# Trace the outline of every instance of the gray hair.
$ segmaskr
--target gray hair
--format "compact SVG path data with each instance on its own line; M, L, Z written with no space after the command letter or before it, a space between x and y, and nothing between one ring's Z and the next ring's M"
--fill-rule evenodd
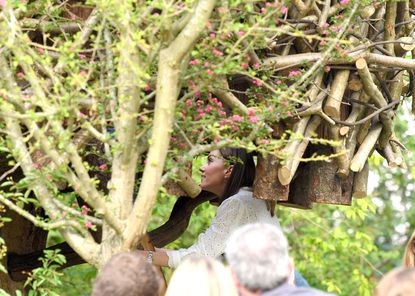
M247 224L240 228L233 233L228 240L225 252L227 261L241 284L246 288L253 292L258 290L263 291L267 291L276 288L288 278L290 272L289 267L288 242L281 230L276 226L263 223Z

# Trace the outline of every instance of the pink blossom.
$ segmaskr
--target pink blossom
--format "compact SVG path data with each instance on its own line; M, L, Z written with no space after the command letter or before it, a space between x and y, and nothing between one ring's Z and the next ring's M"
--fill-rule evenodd
M235 114L235 115L232 116L232 119L237 122L242 122L244 119L240 116Z
M263 139L260 141L264 144L269 144L270 142L270 140L268 139Z
M202 112L200 113L195 117L198 118L202 118L206 115L204 114L206 113Z
M196 92L194 96L196 97L194 98L199 98L201 96L201 92L199 91L197 92Z
M232 127L234 131L238 131L239 129L240 128L235 125L232 125Z
M289 9L285 6L282 6L280 11L281 11L282 14L286 14L288 10Z
M34 163L33 165L35 169L40 169L41 165L38 163Z
M173 136L171 136L171 140L172 142L176 142L177 140L177 138Z
M253 67L256 69L258 69L260 67L260 63L254 63Z
M294 71L290 71L288 77L297 76L301 74L302 73L298 70L292 70Z
M344 15L340 14L336 16L337 19L341 19L344 17L342 16Z
M79 74L81 75L79 76L86 76L89 74L85 71L81 71Z
M341 5L345 5L349 4L349 0L341 0L340 3Z
M104 170L107 169L107 164L101 164L99 167L100 170Z
M6 0L0 0L0 5L1 7L5 7L6 5Z
M209 34L210 38L214 39L216 36L216 34L215 33L211 33Z
M267 10L265 10L267 9L263 7L262 9L261 7L261 13L265 14Z
M214 104L217 104L218 103L218 99L214 97L214 98L211 99Z
M270 106L267 108L269 112L273 112L273 110L272 106Z
M282 83L282 81L281 80L277 80L276 83L277 85L281 85Z
M44 50L42 50L44 49L39 47L35 49L39 52L37 53L43 53Z
M325 40L321 40L323 41L320 41L319 45L322 46L326 45L327 43L327 41Z
M222 108L223 106L222 102L218 102L217 104L218 108Z
M199 100L197 100L196 103L197 106L199 107L203 105L204 104L203 101Z
M193 60L192 60L188 63L191 65L196 65L200 64L199 60L195 59Z
M220 36L220 40L225 40L226 38L226 36L222 35Z
M286 106L290 105L289 104L289 102L287 101L283 101L282 100L281 105Z
M266 7L270 7L271 5L271 3L267 2L265 4Z
M83 215L87 215L91 210L88 206L84 205L81 207L81 211Z
M212 76L214 73L212 70L208 69L207 72L208 75Z
M274 7L278 7L279 6L279 2L280 1L276 0L274 2Z
M71 18L72 21L75 21L76 19L76 15L72 15Z
M202 108L198 108L197 111L199 113L204 113L204 110Z
M186 99L185 105L190 107L191 105L192 107L192 102L189 98L187 101Z
M226 112L224 111L220 111L219 114L221 116L225 116L226 114Z
M204 67L209 67L209 62L206 61L204 64Z
M224 55L223 52L220 51L215 48L213 48L212 51L212 53L216 55L217 56L223 56Z
M210 105L209 105L205 108L205 112L208 113L210 113L213 109L214 108Z
M87 117L86 114L85 114L81 112L79 112L79 117L82 118L82 119Z
M150 85L146 85L144 88L144 91L149 92L147 91L151 91L151 89Z
M22 72L18 72L17 75L17 76L19 79L23 79L25 76L26 75Z
M326 23L322 25L322 28L328 28L330 25L327 23Z
M249 65L247 63L243 63L242 62L241 67L245 69L248 68Z
M254 115L256 113L256 109L252 107L251 107L249 108L248 109L248 115Z
M338 27L334 26L331 27L331 28L334 32L338 32L339 31Z
M322 35L328 35L329 33L329 31L327 30L323 30L322 33Z
M292 117L292 113L293 112L287 111L286 115L287 113L287 117Z
M259 120L260 119L256 116L249 116L249 121L252 123L257 123Z
M156 17L158 17L160 14L156 12L156 13L151 14Z
M85 221L85 224L86 228L91 229L93 227L93 223L92 222L88 220L89 221Z
M243 31L239 31L238 35L239 33L239 37L240 35L241 37L245 35L245 32Z

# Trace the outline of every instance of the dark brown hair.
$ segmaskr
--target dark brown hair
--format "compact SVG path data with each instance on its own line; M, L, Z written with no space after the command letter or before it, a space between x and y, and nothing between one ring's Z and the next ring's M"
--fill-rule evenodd
M229 197L237 193L241 187L252 187L255 177L255 165L254 160L252 154L248 153L246 149L240 148L223 148L219 150L222 156L226 161L228 165L232 165L232 171L224 193L221 197L221 203Z

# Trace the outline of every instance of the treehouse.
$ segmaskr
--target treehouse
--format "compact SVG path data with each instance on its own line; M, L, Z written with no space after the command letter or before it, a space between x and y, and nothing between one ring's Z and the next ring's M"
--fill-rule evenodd
M249 67L266 69L279 77L289 77L286 94L292 94L285 99L292 102L291 116L269 126L265 117L264 122L273 139L281 140L286 144L276 153L258 153L254 197L268 201L270 205L288 206L310 210L314 203L350 205L353 198L366 197L369 168L367 159L376 151L387 160L389 167L406 167L404 159L405 147L395 135L393 125L397 109L407 97L412 97L412 112L415 113L414 92L415 47L414 36L414 1L375 3L360 7L357 3L349 7L349 1L307 1L295 0L290 3L287 11L275 18L276 28L283 32L266 39L267 48L252 48L247 51ZM68 34L81 34L76 47L85 59L93 61L97 56L104 60L110 55L108 50L95 50L91 35L100 20L98 9L86 5L81 1L69 0L57 21L50 16L37 15L36 4L31 3L31 9L11 12L4 7L2 12L6 17L20 21L23 32L29 36L32 48L45 48L56 73L61 73L63 65L55 64L57 52L53 51L54 42ZM7 207L1 215L13 219L0 229L0 235L7 243L7 255L4 262L10 277L0 272L0 286L8 291L19 288L30 270L40 265L38 260L46 246L48 231L43 229L41 224L32 223L30 216L20 216L17 205L3 198L0 202ZM162 247L178 238L187 229L192 212L197 206L214 198L211 194L202 191L191 175L191 162L175 170L176 178L166 178L164 185L168 192L178 197L167 222L148 234L154 247ZM248 117L251 86L261 84L265 91L272 95L284 95L276 91L279 87L278 80L259 81L242 73L219 78L217 84L211 87L211 93L225 106L226 112ZM75 131L75 148L84 152L81 159L92 167L86 176L97 181L99 192L109 193L111 175L102 156L109 152L107 140L93 127L85 125ZM0 166L1 181L19 182L26 175L15 160L11 166L9 155L2 154ZM68 261L67 266L85 262L67 242L49 248L61 249ZM30 153L32 162L46 168L55 161L41 147ZM17 88L5 82L1 84L3 89L29 93L36 90L36 85L30 79L17 81ZM60 192L76 192L79 207L90 203L66 182L61 180L56 185ZM27 203L23 209L34 216L48 217L42 208ZM146 89L147 108L156 108L154 93ZM138 146L142 155L149 149L148 138L142 137ZM101 228L97 217L98 232L90 232L97 243L101 243ZM10 66L4 58L0 63L0 68L19 70ZM31 128L23 122L27 117L15 116L28 132ZM259 1L253 9L260 11L269 7ZM40 67L34 72L46 77L48 69ZM82 112L90 112L88 102L81 102ZM184 146L188 145L185 138L178 138ZM2 184L3 192L13 185ZM74 122L67 119L64 129ZM1 121L8 119L2 110ZM144 175L140 172L135 176L139 179ZM243 39L234 39L239 45ZM301 95L304 100L295 100ZM109 33L103 39L111 38Z

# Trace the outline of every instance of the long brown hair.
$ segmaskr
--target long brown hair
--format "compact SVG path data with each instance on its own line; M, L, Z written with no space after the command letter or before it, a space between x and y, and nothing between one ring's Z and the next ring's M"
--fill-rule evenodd
M403 266L408 267L415 267L415 231L414 231L411 236L407 243L405 250L403 261Z
M224 193L220 198L221 198L220 202L222 202L231 196L237 193L241 187L252 187L255 177L255 165L254 160L252 154L248 153L246 149L240 148L230 148L223 148L219 150L222 156L226 161L228 165L232 165L232 171Z

